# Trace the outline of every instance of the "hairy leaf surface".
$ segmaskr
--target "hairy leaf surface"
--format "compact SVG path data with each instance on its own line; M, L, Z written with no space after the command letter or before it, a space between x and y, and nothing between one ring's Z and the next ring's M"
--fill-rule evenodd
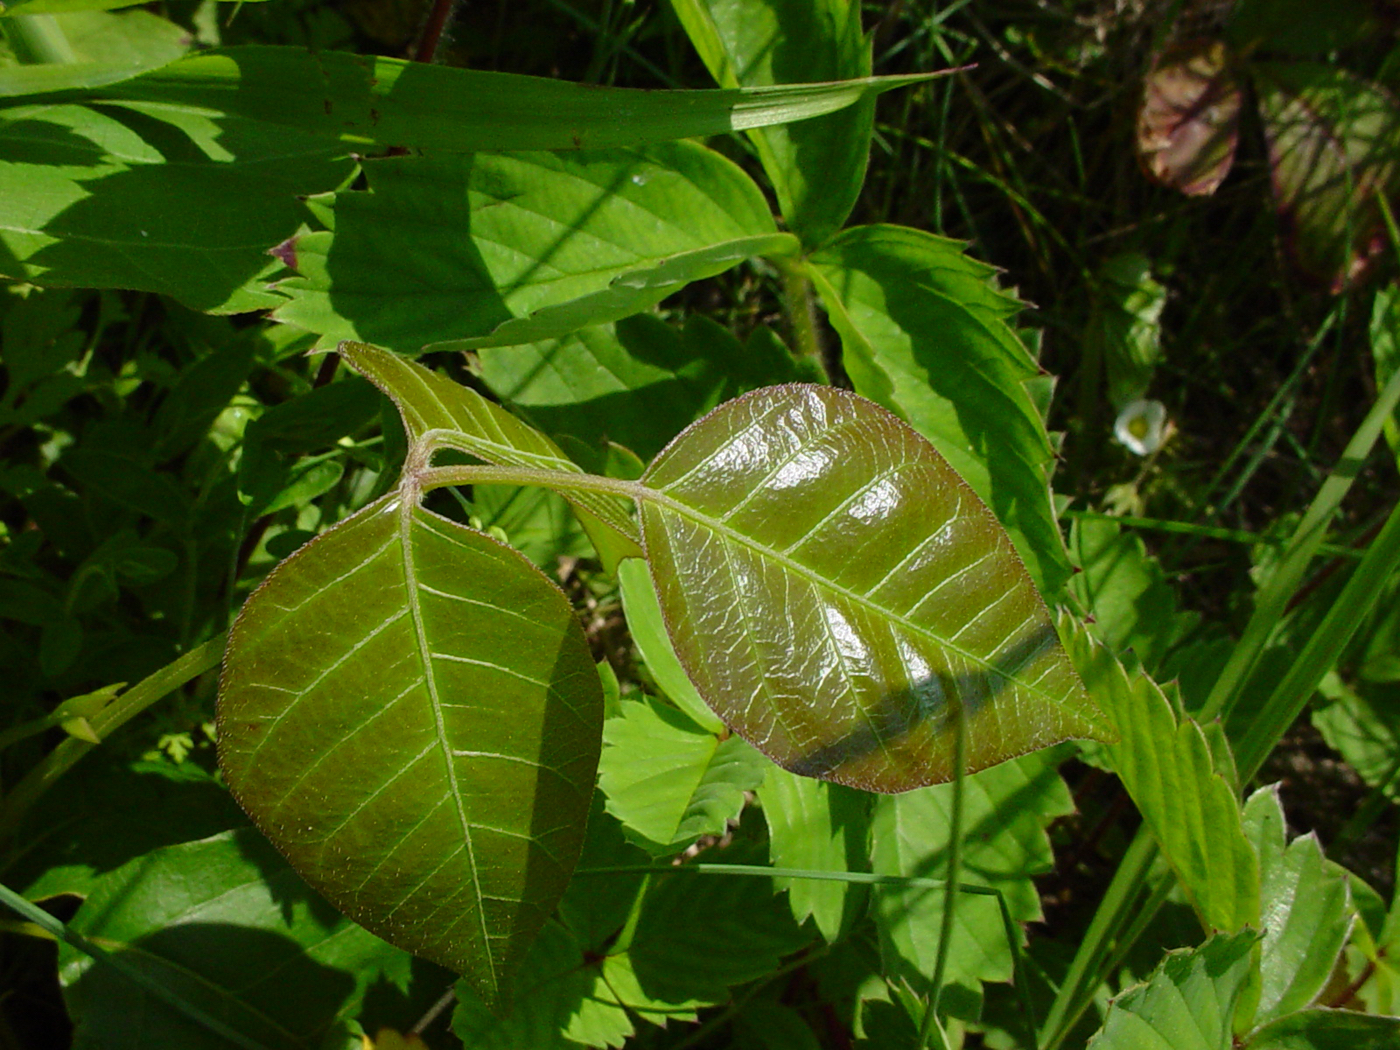
M492 1003L564 891L581 848L598 757L602 701L598 677L574 613L562 594L518 554L492 540L389 495L324 534L282 564L247 603L230 636L219 708L220 761L232 791L303 876L343 911L400 946L458 970Z
M648 561L675 652L700 693L725 722L786 769L870 790L894 792L953 778L953 712L967 714L970 769L976 770L1069 737L1102 735L1106 729L1058 644L1049 615L1005 534L991 513L924 439L880 407L834 388L795 385L762 390L726 404L682 433L646 470L641 516Z

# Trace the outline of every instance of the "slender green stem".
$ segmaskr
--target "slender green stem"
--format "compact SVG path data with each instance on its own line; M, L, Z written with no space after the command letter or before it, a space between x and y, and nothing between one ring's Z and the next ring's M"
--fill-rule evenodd
M87 718L98 739L105 739L120 726L175 689L219 664L226 644L226 634L209 641L171 662L114 699L107 707ZM56 781L97 744L71 737L59 744L24 776L0 804L0 841L8 836L31 805Z
M164 1003L216 1035L245 1050L269 1050L265 1045L230 1027L168 988L154 977L72 930L59 920L6 886L0 883L0 901L25 918L53 936L130 980L152 997Z
M1265 544L1281 546L1286 542L1249 531L1202 525L1166 519L1148 518L1080 510L1068 510L1063 516L1071 519L1112 522L1122 526L1183 534L1244 544ZM1317 549L1320 554L1359 559L1364 555L1361 550L1329 543L1321 543Z
M782 278L784 306L798 355L815 359L825 367L822 343L817 325L811 284L802 261L777 258L773 260Z
M939 1029L940 1040L946 1048L946 1042L938 1015L957 906L957 890L960 882L962 858L962 828L964 812L964 789L966 774L967 730L965 713L960 704L953 711L956 733L952 809L949 834L948 874L938 947L929 995L920 1027L918 1047L927 1047L935 1027Z
M76 62L77 58L57 18L50 14L14 15L0 20L0 28L20 64L63 64Z
M945 889L948 884L946 880L877 873L784 868L755 865L697 863L677 865L632 865L577 869L574 876L591 876L646 873L651 874L678 874L689 873L753 877L788 878L870 885L885 885L917 889ZM960 884L957 890L973 895L1000 897L1002 892L995 888L972 884Z
M1304 709L1325 673L1334 666L1339 655L1368 615L1380 594L1400 564L1400 506L1398 502L1386 523L1321 623L1312 633L1288 671L1272 692L1261 711L1252 719L1246 735L1237 747L1236 754L1242 782L1248 782L1257 772L1271 750Z
M664 496L640 483L590 474L550 469L484 465L425 467L417 472L418 486L424 491L446 486L487 484L536 485L558 491L584 491L614 495L637 501L648 500L669 502Z
M1256 597L1254 612L1200 713L1200 720L1207 720L1229 711L1242 691L1285 613L1290 599L1301 583L1308 566L1320 547L1328 526L1382 431L1384 424L1400 401L1400 371L1387 384L1348 444L1297 528L1278 567Z

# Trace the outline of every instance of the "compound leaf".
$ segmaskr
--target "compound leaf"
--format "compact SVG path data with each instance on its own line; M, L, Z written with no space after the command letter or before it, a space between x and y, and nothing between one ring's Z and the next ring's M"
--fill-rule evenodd
M968 719L970 769L974 771L1072 736L1102 736L1106 729L1059 645L1047 611L996 518L926 441L888 412L852 394L827 387L795 385L762 389L722 406L683 432L642 475L641 522L649 566L676 654L702 697L728 725L784 768L869 790L896 792L953 778L953 713L960 709Z
M597 764L602 715L601 687L581 629L566 598L521 556L486 536L429 513L393 492L320 536L279 566L246 604L230 635L219 706L219 759L233 793L308 882L354 919L398 945L459 971L492 1003L564 891L581 848Z

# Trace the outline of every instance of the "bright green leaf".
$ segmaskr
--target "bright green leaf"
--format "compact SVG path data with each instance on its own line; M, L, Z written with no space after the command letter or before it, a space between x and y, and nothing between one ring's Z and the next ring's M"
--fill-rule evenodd
M467 346L533 342L640 312L687 282L726 270L748 255L778 250L793 238L778 234L760 190L739 168L718 154L691 142L634 149L564 153L449 155L392 158L364 163L369 190L345 190L309 202L328 230L301 234L279 249L279 255L298 275L276 285L292 299L276 312L278 319L318 333L326 346L341 338L360 339L413 352L434 344Z
M954 711L967 714L970 768L974 771L1066 738L1104 734L1100 718L1060 648L1048 613L993 515L924 439L878 406L834 388L794 385L768 388L728 403L683 432L648 468L638 492L647 556L669 634L682 665L699 692L724 721L785 769L870 790L899 791L952 778Z
M621 716L607 720L603 732L604 747L599 765L599 786L608 800L608 809L650 854L667 857L680 852L704 835L720 835L744 807L745 793L757 789L772 764L741 739L732 735L722 739L693 722L684 712L650 699L623 702Z
M1255 1016L1256 1025L1278 1018L1311 1004L1329 981L1350 932L1352 908L1346 875L1328 866L1315 835L1301 836L1286 846L1284 817L1276 785L1259 789L1247 801L1243 811L1244 827L1259 856L1263 938L1261 961L1261 993Z
M1041 372L1008 323L1021 304L994 286L994 268L963 255L963 244L904 227L870 226L847 230L811 258L811 273L842 342L844 364L858 392L900 415L933 444L978 495L994 510L1038 584L1053 599L1071 573L1050 500L1048 481L1055 454L1028 386Z
M115 15L92 9L99 7L130 6L130 3L103 3L92 0L20 0L25 14L38 13L35 9L58 10L57 4L68 3L67 11L53 18L53 25L62 35L73 54L73 62L0 65L0 98L73 89L94 88L124 80L178 59L190 49L191 37L183 27L147 11L136 11ZM0 8L0 17L19 13L13 1Z
M1260 921L1259 862L1243 830L1240 805L1232 785L1233 769L1218 766L1205 733L1194 721L1180 714L1153 680L1140 672L1130 676L1116 658L1091 638L1087 630L1067 615L1060 618L1061 634L1074 664L1093 697L1107 711L1121 735L1121 741L1104 748L1109 763L1142 814L1207 931L1232 932Z
M219 702L219 759L233 793L309 882L350 915L396 944L461 972L492 1003L564 891L582 844L598 755L602 701L598 677L577 620L563 595L519 555L490 539L423 510L392 493L324 534L283 563L249 600L231 632Z
M871 45L860 29L860 4L845 0L672 0L672 6L716 81L724 88L867 77L871 72ZM783 217L808 246L818 245L845 224L863 184L873 125L874 105L871 98L832 115L798 123L751 131L765 170L776 189Z
M1049 755L1028 755L965 778L963 882L998 889L1003 893L1013 921L1026 922L1041 918L1040 899L1031 877L1053 869L1053 858L1045 828L1054 819L1074 811L1072 800ZM953 786L939 785L875 800L871 860L877 873L946 879ZM874 891L874 907L887 973L925 993L937 952L945 899L945 889L880 887ZM1011 980L1014 960L997 901L994 897L962 893L958 899L944 983L961 986L975 996L980 995L980 982Z
M1231 1050L1234 1008L1250 970L1251 952L1258 935L1247 930L1231 935L1216 935L1199 948L1171 952L1147 982L1132 989L1112 1001L1103 1028L1090 1043L1089 1050Z
M792 774L782 768L770 768L757 792L769 830L771 862L777 867L836 872L865 870L871 806L871 796L846 787ZM794 917L801 923L810 916L827 942L833 942L846 931L864 899L862 888L838 881L787 878L774 880L778 889L787 891Z
M245 829L168 847L135 858L99 879L71 922L71 929L89 938L216 1019L272 1050L315 1050L344 1020L356 1016L369 986L382 982L405 992L409 979L410 957L333 913L254 831ZM60 950L59 977L75 1028L75 1046L131 1050L168 1047L184 1050L227 1050L229 1042L143 992L127 978L66 946ZM384 1019L410 1024L411 1016Z
M1400 1018L1363 1014L1349 1010L1314 1008L1280 1018L1256 1033L1245 1045L1247 1050L1391 1050L1400 1044Z

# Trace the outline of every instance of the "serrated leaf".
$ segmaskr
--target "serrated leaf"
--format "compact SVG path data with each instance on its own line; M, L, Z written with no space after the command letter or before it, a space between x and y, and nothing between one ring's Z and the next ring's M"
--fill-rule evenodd
M277 310L276 318L320 334L323 346L347 337L415 351L430 345L474 346L532 342L642 311L687 282L726 270L748 255L782 250L792 236L778 234L760 190L737 166L697 143L675 143L630 150L400 157L364 162L368 190L345 190L310 201L328 231L302 234L281 248L281 256L297 274L276 286L292 299Z
M621 702L621 716L607 720L603 730L603 750L599 765L599 787L608 799L608 809L636 839L653 856L669 856L680 852L704 835L719 835L744 807L745 792L757 789L771 763L737 736L722 738L696 724L681 711L650 699Z
M672 91L607 87L340 52L265 46L242 46L208 50L105 90L101 96L213 110L346 143L367 153L372 145L468 152L482 151L598 149L708 136L810 118L832 112L894 87L919 82L937 74L869 78L814 85L793 85L712 91Z
M1141 165L1154 181L1188 195L1209 195L1215 191L1231 169L1238 141L1242 90L1234 69L1234 59L1221 41L1195 39L1172 46L1158 56L1145 80L1143 100L1138 113L1136 148Z
M1287 241L1300 268L1339 291L1369 270L1386 243L1378 194L1393 195L1400 186L1400 107L1390 92L1332 65L1301 63L1254 63L1253 69L1264 131L1268 146L1274 194Z
M348 914L398 945L463 973L493 1003L562 894L581 848L598 755L602 700L598 678L578 621L564 596L520 556L489 538L412 505L395 492L307 544L277 569L249 600L231 632L219 702L219 760L235 796L308 881Z
M1054 763L1044 755L1029 755L968 777L964 782L963 882L1001 890L1013 921L1026 922L1041 918L1040 900L1031 877L1053 869L1053 857L1045 828L1054 818L1073 812L1073 803ZM871 861L877 873L946 879L953 785L939 785L875 801ZM945 889L905 889L877 886L873 904L887 973L903 979L923 995L936 959L945 899ZM980 982L1011 980L1014 960L997 901L992 897L962 893L958 900L944 984L957 985L980 997Z
M349 365L379 387L398 407L410 442L417 442L431 431L439 431L457 448L489 463L579 473L580 469L552 441L475 392L395 354L365 344L345 342L337 350ZM614 497L584 492L569 492L567 497L577 510L597 550L607 558L619 559L640 554L639 540L626 503Z
M1315 1008L1298 1012L1278 1019L1254 1034L1245 1045L1248 1050L1391 1050L1400 1043L1400 1017L1378 1016L1338 1009Z
M1089 1050L1229 1050L1232 1044L1232 1020L1236 1003L1249 973L1251 951L1259 935L1247 930L1236 934L1214 936L1199 948L1170 952L1148 981L1119 996L1111 1004L1102 1030L1089 1042Z
M98 879L70 926L211 1016L270 1050L316 1050L339 1022L356 1015L369 987L380 982L407 990L411 958L338 915L324 904L252 828L159 849L134 859ZM124 976L65 946L60 949L59 974L78 1046L138 1050L159 1046L195 1050L225 1050L231 1044L145 992ZM384 1019L411 1024L412 1014Z
M1072 660L1090 692L1109 715L1122 738L1103 749L1109 763L1142 814L1207 931L1231 932L1260 921L1259 864L1242 827L1240 805L1232 785L1233 768L1219 768L1206 735L1196 723L1178 712L1152 679L1141 673L1131 675L1069 615L1060 616L1060 633Z
M795 775L780 768L771 768L757 791L770 834L770 858L775 867L834 872L867 870L871 796L837 785ZM836 881L785 878L775 880L776 887L787 892L794 916L800 923L811 917L827 942L833 942L846 930L865 898L860 887Z
M870 76L872 60L871 45L861 31L859 4L843 0L673 0L673 8L717 83L726 88ZM820 244L844 224L854 206L864 180L874 118L873 100L867 100L834 114L809 121L750 132L788 224L809 247Z
M1259 789L1246 802L1243 814L1245 829L1258 854L1261 868L1261 924L1263 931L1260 998L1254 1017L1255 1025L1268 1022L1312 1004L1327 984L1350 933L1353 912L1346 874L1329 866L1314 835L1301 836L1286 845L1286 824L1276 785Z
M1047 611L994 517L930 445L891 414L857 396L827 387L793 385L765 389L728 403L683 432L649 467L638 490L648 563L676 654L699 693L730 727L786 769L870 790L899 791L952 778L953 711L967 714L970 769L977 770L1068 737L1101 735L1103 725L1059 646Z
M848 230L811 257L811 275L843 344L843 362L858 392L896 413L929 440L980 497L993 508L1040 588L1054 598L1071 573L1049 496L1048 479L1055 455L1029 386L1041 372L1008 323L1022 304L993 286L994 268L964 256L961 243L899 226L867 226Z

